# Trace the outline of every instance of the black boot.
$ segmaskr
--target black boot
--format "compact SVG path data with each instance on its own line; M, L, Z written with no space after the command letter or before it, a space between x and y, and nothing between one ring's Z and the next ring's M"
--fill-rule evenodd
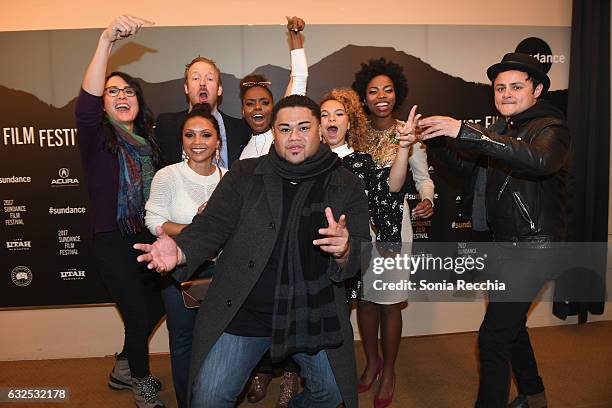
M519 394L515 399L507 408L547 408L547 403L545 393L543 390L541 393L529 396L523 394Z

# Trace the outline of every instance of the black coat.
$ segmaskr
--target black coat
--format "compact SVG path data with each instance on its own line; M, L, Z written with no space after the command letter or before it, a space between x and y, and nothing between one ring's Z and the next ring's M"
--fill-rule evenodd
M163 113L158 116L156 123L155 136L161 152L162 166L180 162L182 158L182 131L181 126L188 112L186 109L185 111L173 113ZM227 138L227 143L228 159L227 168L229 169L234 160L238 160L241 153L251 137L251 130L242 119L235 118L227 115L219 111L223 119Z
M223 248L222 252L217 261L214 279L197 315L194 332L189 384L192 384L209 351L234 317L258 280L273 251L282 221L282 178L273 172L266 155L259 158L238 161L220 182L210 199L204 212L195 216L192 223L174 239L187 257L187 267L184 275L174 277L181 281L191 276L200 264ZM345 213L350 237L350 252L343 268L339 268L331 258L328 274L334 288L334 295L344 343L338 348L326 351L346 408L357 407L356 380L357 376L353 344L353 333L343 286L341 282L354 276L360 268L361 243L370 241L368 218L368 203L362 182L345 168L339 167L333 171L325 196L325 204L332 208L336 220Z

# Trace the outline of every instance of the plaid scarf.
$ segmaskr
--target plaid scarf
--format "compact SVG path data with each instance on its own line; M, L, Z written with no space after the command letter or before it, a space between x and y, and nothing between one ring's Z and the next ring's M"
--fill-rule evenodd
M340 159L325 145L321 145L317 153L296 166L280 158L276 153L275 149L271 149L268 158L276 174L285 179L300 182L289 210L283 236L279 237L282 243L272 322L272 342L270 350L273 361L279 361L292 354L302 352L313 354L323 349L341 346L343 339L334 299L334 290L327 274L332 257L312 244L313 240L320 237L318 229L326 226L324 197L333 170L340 166Z
M151 157L152 149L148 141L144 138L130 131L121 124L108 117L109 122L117 135L117 154L119 166L119 184L117 206L117 223L123 236L138 233L144 226L144 204L149 194L151 181L154 174L154 168Z

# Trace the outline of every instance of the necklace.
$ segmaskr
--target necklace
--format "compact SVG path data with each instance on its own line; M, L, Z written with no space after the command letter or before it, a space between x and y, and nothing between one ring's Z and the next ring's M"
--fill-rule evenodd
M397 152L399 145L395 143L396 137L396 131L398 123L397 121L390 128L383 130L374 129L369 122L368 125L366 139L368 148L368 152L376 162L380 166L384 167L391 164Z

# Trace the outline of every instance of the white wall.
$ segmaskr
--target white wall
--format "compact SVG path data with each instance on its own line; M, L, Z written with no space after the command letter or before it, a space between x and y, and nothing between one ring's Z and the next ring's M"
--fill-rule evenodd
M114 307L79 307L63 309L23 310L0 311L0 326L2 330L0 337L0 361L89 357L111 355L121 349L123 328L120 318ZM402 336L408 336L477 331L484 311L484 302L465 302L463 303L410 303L403 313L404 323ZM564 321L555 318L551 313L552 303L543 302L535 305L529 318L529 327L551 326L576 323L576 317L571 317ZM151 353L168 352L167 331L164 323L151 340L150 349ZM612 320L612 304L607 304L605 315L599 316L591 316L589 321ZM356 331L355 312L352 313L353 326Z
M93 2L69 0L42 2L38 0L23 0L2 5L0 16L0 31L104 27L118 14L125 13L141 16L156 22L158 26L281 24L286 14L300 15L310 24L398 24L440 24L570 26L571 20L571 0L515 0L509 8L508 2L474 1L442 1L356 0L336 5L318 0L290 7L283 1L228 0L221 2L182 1L180 6L171 6L165 1L151 1L139 0L126 3L118 0L107 0L99 10L92 6ZM110 355L121 348L123 326L113 306L97 306L60 309L17 310L0 311L0 360L40 359ZM477 330L484 308L483 303L411 303L404 312L404 336L471 331ZM530 316L530 326L544 326L576 322L574 317L563 323L550 314L550 303L539 303ZM157 332L151 342L151 352L167 352L167 332L163 325ZM612 320L612 308L608 307L605 315L593 319Z
M567 26L571 26L571 0L515 0L511 2L501 2L486 0L429 0L358 0L333 2L321 0L313 0L306 2L288 2L280 0L230 0L203 2L199 0L185 0L173 5L161 0L135 0L128 2L116 0L107 0L102 3L90 1L64 0L45 1L35 0L5 1L1 8L0 19L0 31L38 30L42 29L106 27L117 14L132 14L152 21L160 26L231 25L260 24L284 24L286 15L299 15L310 24L426 24ZM97 8L93 4L103 5Z

